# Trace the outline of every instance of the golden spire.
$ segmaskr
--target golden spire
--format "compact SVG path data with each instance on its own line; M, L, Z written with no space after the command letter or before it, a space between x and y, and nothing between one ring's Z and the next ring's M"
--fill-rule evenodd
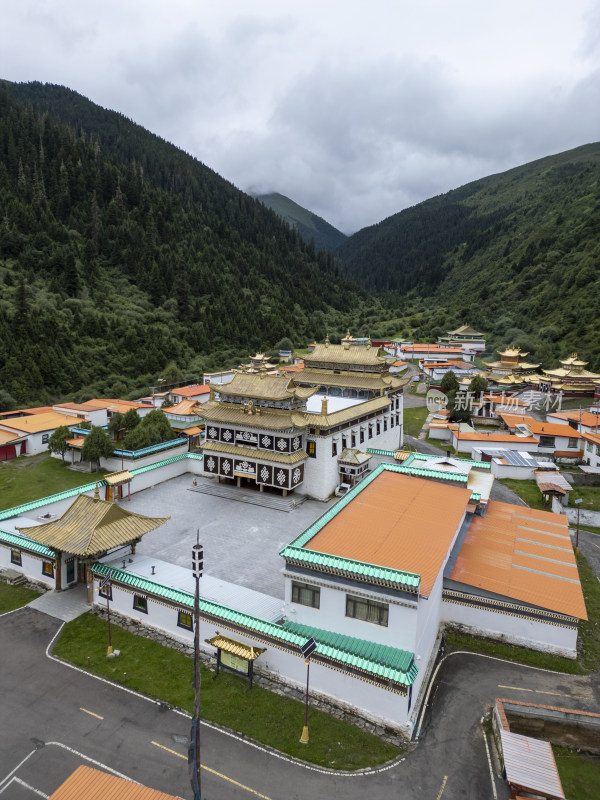
M99 501L100 499L99 489L99 485L97 481L96 480L94 495L94 501Z
M330 343L329 336L327 333L325 343L325 347L328 347Z
M328 405L327 396L322 397L322 403L321 414L325 416L327 416L328 412Z

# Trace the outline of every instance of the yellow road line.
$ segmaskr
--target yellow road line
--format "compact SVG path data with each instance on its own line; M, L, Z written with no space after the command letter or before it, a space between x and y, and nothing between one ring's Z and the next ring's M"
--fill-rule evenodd
M444 776L443 782L439 792L437 796L436 800L440 800L444 791L446 783L447 783L448 776Z
M210 768L205 765L201 765L201 768L244 790L249 792L263 800L271 800L270 798L247 786L215 770ZM187 761L187 755L182 754L152 740L152 744L178 757ZM441 798L441 792L439 796Z
M82 707L80 707L80 711L81 711L90 715L98 719L102 720L105 718L104 717L97 714Z
M498 685L498 688L502 688L509 689L516 691L533 692L534 690L526 688L512 686L502 685Z

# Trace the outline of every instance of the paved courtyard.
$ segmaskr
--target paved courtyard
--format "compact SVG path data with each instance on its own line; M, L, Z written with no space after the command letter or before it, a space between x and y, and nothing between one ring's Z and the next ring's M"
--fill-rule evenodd
M135 552L191 569L192 546L196 543L196 531L200 530L200 541L204 548L204 564L206 574L279 598L283 598L283 580L281 574L284 562L278 554L281 549L325 512L332 504L308 500L288 513L281 511L192 491L193 475L187 474L132 495L130 500L121 500L122 507L148 516L171 517L162 527L145 535Z

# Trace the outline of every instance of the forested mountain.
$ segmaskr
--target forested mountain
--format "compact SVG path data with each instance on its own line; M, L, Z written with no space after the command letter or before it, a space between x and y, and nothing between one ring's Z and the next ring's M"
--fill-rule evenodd
M492 345L518 343L542 360L545 366L555 365L557 356L576 350L600 372L600 342L597 325L600 314L600 142L543 159L474 182L399 213L350 237L335 251L342 269L372 292L399 293L407 313L401 323L408 335L436 336L449 324L459 324L467 320L487 334Z
M295 227L304 241L309 242L313 239L316 251L324 249L332 250L338 246L346 239L346 235L320 217L299 205L287 197L278 193L256 195L258 200L271 209L281 218L289 224Z
M297 345L326 334L327 328L343 328L365 293L337 276L329 253L318 254L274 213L183 152L116 113L104 110L64 87L1 82L0 93L0 392L9 393L18 404L41 404L58 397L82 397L103 392L110 396L145 390L165 368L176 380L238 362L253 350L270 346L286 335ZM0 407L11 402L0 394Z

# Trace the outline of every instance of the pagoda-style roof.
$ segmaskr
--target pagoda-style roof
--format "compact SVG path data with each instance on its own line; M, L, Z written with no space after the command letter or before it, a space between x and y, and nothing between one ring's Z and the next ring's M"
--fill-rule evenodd
M565 368L569 367L573 368L577 367L583 367L590 363L586 361L582 361L578 359L577 353L573 353L569 358L564 360L560 360L560 362Z
M289 454L237 445L231 445L208 440L201 444L201 449L204 454L211 453L218 453L226 455L232 455L241 458L251 459L284 464L291 466L307 459L308 457L307 453L301 449Z
M256 660L267 648L258 648L232 639L219 634L209 639L205 639L206 643L213 645L217 648L236 656L251 661Z
M448 331L448 336L457 335L483 336L483 334L474 330L471 326L467 324L463 324L457 329L452 331Z
M504 351L497 351L501 357L515 358L516 357L523 358L530 354L527 352L522 352L520 347L515 347L514 345L508 348Z
M393 389L405 386L411 378L399 378L387 373L372 373L350 372L343 374L336 374L332 370L318 369L305 369L297 374L295 379L298 384L311 384L316 387L323 386L344 388L361 389L373 391Z
M335 345L328 343L316 345L314 351L303 356L306 368L317 367L321 364L329 364L334 363L342 365L380 366L387 363L386 359L378 355L378 349L371 346L351 346L347 340L345 344Z
M350 465L359 466L371 460L373 454L368 454L353 448L345 448L338 458L338 463L341 463Z
M523 361L515 362L498 361L496 362L482 362L493 370L497 370L501 369L505 370L518 371L531 370L538 369L541 365L540 363L534 364Z
M16 527L24 535L53 549L83 557L95 557L117 547L123 546L141 538L145 534L161 526L170 518L151 518L125 510L116 504L101 500L97 490L94 498L81 493L59 519L31 527Z
M293 379L289 375L275 376L262 373L236 373L232 381L226 384L220 384L214 388L220 395L246 397L261 400L286 400L295 398L305 400L317 391L298 387Z
M243 426L278 430L308 427L302 412L274 409L253 408L251 414L248 406L242 406L238 403L234 404L225 402L209 401L202 405L197 412L204 420L215 422L222 422L228 424L238 424Z

